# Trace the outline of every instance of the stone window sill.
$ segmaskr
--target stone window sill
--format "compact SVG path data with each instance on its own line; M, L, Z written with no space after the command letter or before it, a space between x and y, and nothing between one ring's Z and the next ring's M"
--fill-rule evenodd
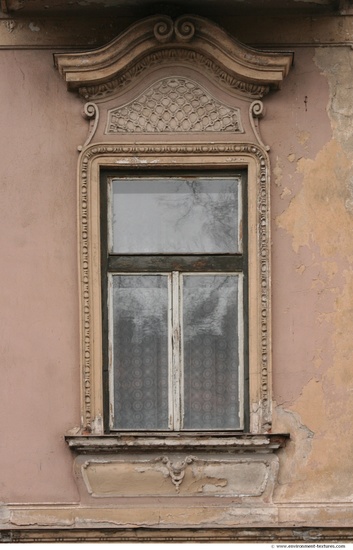
M75 453L74 470L82 503L90 504L94 500L111 503L120 498L159 498L192 497L211 498L226 497L239 499L243 503L270 503L278 471L278 458L275 452L284 446L289 436L288 434L243 434L181 433L170 434L162 433L132 433L101 435L85 435L78 433L65 436L69 447Z
M79 453L106 453L146 451L194 451L209 452L213 451L237 453L259 452L264 453L273 452L285 446L286 442L289 438L289 434L229 434L181 433L175 434L155 433L151 434L123 433L125 434L93 435L67 435L65 439L70 449Z

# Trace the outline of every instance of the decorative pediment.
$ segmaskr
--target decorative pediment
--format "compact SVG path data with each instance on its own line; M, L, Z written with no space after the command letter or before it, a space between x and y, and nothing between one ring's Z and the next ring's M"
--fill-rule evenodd
M82 53L54 54L55 64L65 79L69 90L76 91L87 100L96 101L108 99L135 83L137 79L161 67L178 66L197 70L218 86L242 98L252 100L261 98L272 89L277 89L288 72L292 61L292 54L264 52L250 48L241 44L212 22L200 17L186 15L174 21L169 16L153 16L136 23L106 46L92 51Z

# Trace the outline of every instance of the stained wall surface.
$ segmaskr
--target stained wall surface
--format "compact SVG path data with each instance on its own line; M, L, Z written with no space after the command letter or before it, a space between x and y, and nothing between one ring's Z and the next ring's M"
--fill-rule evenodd
M275 142L271 142L272 181L273 277L273 340L275 419L276 430L287 430L293 435L292 441L282 454L277 499L309 500L351 499L352 492L349 481L351 444L350 432L352 377L351 373L352 341L350 334L353 319L352 272L353 251L352 240L352 131L350 121L352 108L350 104L351 52L348 48L321 48L296 51L295 66L276 99L276 105L265 129L267 143L276 135Z
M282 88L265 99L266 115L261 124L264 142L270 146L271 175L273 366L274 432L290 432L291 440L280 453L279 477L274 494L274 504L335 502L348 505L352 499L351 473L353 400L353 378L351 366L353 350L353 190L352 61L352 51L349 46L296 47L294 65ZM1 232L0 308L2 320L0 335L1 378L0 403L2 451L0 455L0 500L5 503L52 503L75 504L79 499L72 468L72 456L64 440L64 435L71 428L80 424L79 340L77 266L76 193L77 146L85 142L87 127L81 118L82 102L68 91L53 66L52 51L0 50L0 91L0 142ZM342 514L336 521L344 526L351 518Z

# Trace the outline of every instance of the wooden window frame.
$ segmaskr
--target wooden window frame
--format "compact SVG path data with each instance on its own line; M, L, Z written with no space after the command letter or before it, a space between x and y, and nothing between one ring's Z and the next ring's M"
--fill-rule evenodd
M175 274L235 273L242 274L242 310L243 314L242 341L242 371L240 375L241 385L239 389L240 427L236 429L199 430L203 433L222 433L249 432L249 380L248 357L248 216L248 202L247 175L245 170L211 170L205 171L196 169L189 171L149 171L143 172L129 171L131 172L101 170L100 178L101 232L101 260L102 306L103 362L103 415L104 433L116 434L119 430L111 428L111 376L110 365L113 353L109 341L109 325L110 311L108 278L115 273L134 274L162 273L171 274L174 282ZM241 182L242 243L242 252L223 254L216 253L200 254L128 254L120 255L109 251L108 227L109 223L109 180L120 177L158 178L171 176L179 177L188 176L213 178L220 177L238 177ZM155 429L151 434L156 433L170 435L180 431L184 434L188 431L182 428L181 410L169 410L173 420L170 430ZM173 361L177 361L172 370L173 376L182 377L180 359L173 354ZM169 379L169 394L181 391L174 379ZM131 430L123 429L123 433L130 432L147 433L147 430ZM178 401L177 396L172 402ZM192 433L198 430L188 430Z

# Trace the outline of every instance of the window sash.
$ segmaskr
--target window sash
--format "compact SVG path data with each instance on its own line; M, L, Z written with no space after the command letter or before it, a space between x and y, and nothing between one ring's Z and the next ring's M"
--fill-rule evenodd
M106 433L113 431L110 424L112 391L111 386L111 355L109 330L110 324L109 319L112 309L108 303L109 299L108 279L115 273L138 274L160 273L169 274L174 271L186 273L232 273L241 274L243 289L243 299L240 303L243 320L247 319L248 305L248 245L247 194L246 173L237 171L234 175L233 170L223 170L221 176L235 177L238 181L239 187L238 203L241 222L239 229L242 246L240 253L192 254L128 254L124 255L111 253L111 205L110 192L112 179L119 177L113 172L101 172L100 198L101 204L101 258L102 280L102 301L104 305L102 310L103 335L104 339L103 356L104 428ZM240 372L239 399L240 420L239 427L234 431L243 431L249 429L249 412L248 408L249 390L248 359L249 350L248 335L248 325L246 321L242 324L243 338L239 343L243 346L242 355L243 366ZM192 433L225 433L231 431L223 428L219 429L202 430L196 429ZM151 433L155 432L174 433L170 430L141 430L131 429L130 432L138 432ZM179 174L201 176L205 172L199 171L180 171ZM207 175L211 178L217 176L221 172L209 170ZM149 173L149 178L154 174ZM161 177L156 173L156 178Z
M217 431L240 430L244 429L244 347L243 274L239 272L227 273L223 275L237 278L237 327L234 326L234 336L237 340L237 348L238 352L237 365L233 364L233 368L237 371L230 374L237 379L238 388L237 395L233 397L233 409L235 398L238 409L238 422L233 418L233 425L228 427L220 426L215 427L201 425L184 428L185 396L184 386L185 382L184 349L185 337L183 327L183 310L185 306L183 298L183 282L186 277L221 277L221 273L204 272L200 273L175 271L169 274L163 273L143 273L139 274L123 273L110 273L108 277L109 281L109 347L111 351L109 355L110 389L110 430L146 431L146 426L123 426L115 412L116 389L114 379L116 372L114 366L115 351L114 346L115 339L114 332L114 308L120 306L114 303L113 290L113 276L126 277L133 276L149 277L158 276L167 277L168 281L168 359L166 364L168 371L168 426L151 426L150 430L159 431L180 431L185 430L208 431L216 429ZM214 386L210 401L214 402L217 390ZM225 384L226 389L229 384L229 380Z

